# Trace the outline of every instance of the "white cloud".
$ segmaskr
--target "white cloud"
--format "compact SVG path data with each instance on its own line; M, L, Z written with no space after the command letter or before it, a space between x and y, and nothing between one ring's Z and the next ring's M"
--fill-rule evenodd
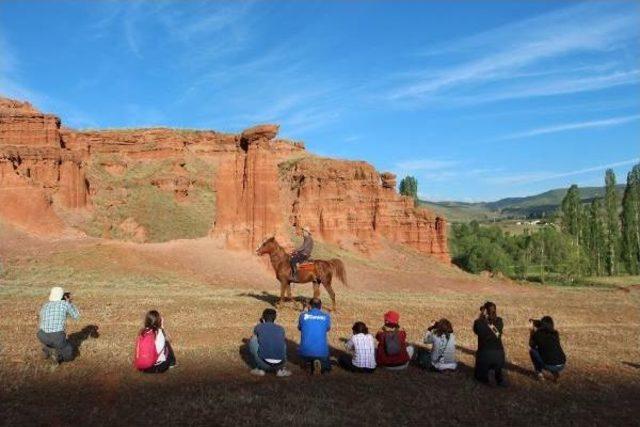
M607 119L588 121L570 123L545 127L533 129L523 132L516 133L499 138L496 140L508 140L524 138L540 135L554 133L590 128L596 128L609 127L636 121L640 119L640 115L617 117Z
M396 164L395 168L400 170L407 171L429 171L438 170L449 169L459 164L459 161L449 160L425 159L416 159L412 160L408 160L402 161Z
M594 172L603 172L607 169L634 164L640 162L640 158L634 158L613 163L568 171L562 172L541 171L539 172L527 172L519 174L497 176L493 177L489 177L485 179L487 183L502 185L510 185L527 183L538 182L586 174Z
M599 54L620 50L632 45L637 48L640 31L637 23L640 10L635 4L612 4L590 2L572 6L536 17L513 23L429 51L425 62L430 62L433 56L445 58L447 63L458 63L452 67L425 66L422 75L415 76L387 93L387 100L420 102L433 101L450 101L450 94L462 101L483 102L530 96L541 96L597 90L618 85L636 83L640 80L639 71L635 69L629 70L629 63L633 64L632 55L619 55L627 60L627 64L619 64L617 70L597 68L602 59ZM584 61L588 61L575 72L575 61L561 61L581 54ZM512 79L529 80L526 84L514 87L509 86ZM473 89L485 88L485 92L476 94ZM552 64L555 73L546 72ZM565 76L553 76L559 73Z

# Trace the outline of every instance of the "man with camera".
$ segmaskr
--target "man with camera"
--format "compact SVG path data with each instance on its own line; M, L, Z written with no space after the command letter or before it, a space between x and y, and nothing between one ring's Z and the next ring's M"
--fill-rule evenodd
M70 292L65 293L61 287L53 287L50 292L49 301L42 305L40 312L40 323L37 337L43 345L43 352L46 359L53 357L58 364L63 362L72 360L74 355L74 348L67 338L66 333L66 320L68 315L76 321L79 317L79 313L72 301Z
M259 324L255 326L254 333L249 342L249 349L252 356L254 367L251 372L253 375L264 376L266 372L275 372L278 377L283 377L290 376L291 372L286 367L287 358L286 355L286 346L285 331L282 326L275 324L277 314L276 310L268 308L264 310Z
M566 357L560 344L559 333L555 330L553 319L549 316L544 316L539 320L529 319L530 337L530 356L538 379L542 381L545 379L543 373L544 369L551 373L554 381L558 380L560 373L565 368Z

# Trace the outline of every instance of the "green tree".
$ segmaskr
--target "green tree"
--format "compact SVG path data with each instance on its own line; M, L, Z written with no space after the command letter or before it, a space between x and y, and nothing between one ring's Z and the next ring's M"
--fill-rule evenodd
M628 175L622 203L622 213L621 217L622 231L622 258L627 270L631 274L638 274L640 271L640 164L637 164Z
M578 186L574 184L570 187L562 201L561 207L562 217L562 230L567 233L573 236L575 241L576 245L580 245L580 239L582 219L582 206Z
M606 240L606 264L607 274L611 276L617 274L617 265L619 256L620 238L620 221L618 213L618 203L616 187L616 177L613 169L607 169L605 176L605 183L606 189L604 203L605 212Z
M602 204L600 199L594 199L588 209L588 213L586 222L587 226L585 232L585 239L589 261L588 268L591 273L597 275L602 275L604 268L607 253L605 228L602 217Z
M401 195L408 196L412 197L414 199L414 203L417 204L418 200L418 183L415 177L411 176L405 176L401 181L399 187L399 191Z

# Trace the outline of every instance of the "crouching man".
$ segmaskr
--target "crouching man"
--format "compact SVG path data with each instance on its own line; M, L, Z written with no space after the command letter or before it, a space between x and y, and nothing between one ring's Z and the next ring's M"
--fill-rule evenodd
M259 324L255 326L254 333L249 342L249 348L252 358L254 369L250 372L254 375L263 376L267 372L276 372L277 377L283 377L290 376L291 372L287 370L286 365L287 360L286 355L286 348L285 331L282 326L275 324L277 314L274 309L265 309L260 320Z
M79 312L72 302L70 293L65 293L61 287L53 287L50 292L49 301L44 304L40 311L40 321L39 330L37 334L38 339L43 345L42 349L46 360L51 357L58 363L72 360L74 356L74 348L67 338L66 333L66 320L68 315L76 320L79 318Z

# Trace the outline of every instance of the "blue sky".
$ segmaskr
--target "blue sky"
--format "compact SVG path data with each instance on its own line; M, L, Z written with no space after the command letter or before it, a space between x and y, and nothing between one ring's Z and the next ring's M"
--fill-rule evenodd
M427 199L476 201L531 194L572 184L601 185L605 168L612 166L621 182L640 153L640 2L506 2L413 2L194 2L33 2L1 1L0 6L0 94L29 100L42 110L59 114L66 125L77 128L163 126L212 129L235 132L260 122L281 123L281 135L305 142L309 150L325 156L367 160L379 169L417 176L421 195Z

